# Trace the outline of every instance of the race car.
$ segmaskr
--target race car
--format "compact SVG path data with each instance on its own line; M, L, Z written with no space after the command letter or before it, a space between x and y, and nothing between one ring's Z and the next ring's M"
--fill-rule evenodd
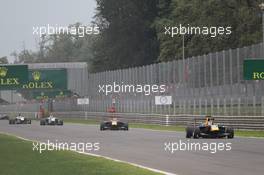
M9 120L9 116L6 114L0 114L0 120Z
M15 119L9 119L9 124L31 124L31 120L22 116L21 115L20 113Z
M101 122L100 127L101 132L103 130L127 130L129 129L128 124L127 122L122 122L117 119L118 118L114 118L109 121L105 121Z
M54 117L51 115L48 117L40 120L40 125L63 125L63 120L57 119L59 118Z
M225 137L230 139L234 138L234 130L233 128L218 124L214 124L214 118L210 116L206 116L205 121L205 122L197 126L188 126L186 129L186 138L192 138L192 137L196 139L201 137L202 138L223 138Z

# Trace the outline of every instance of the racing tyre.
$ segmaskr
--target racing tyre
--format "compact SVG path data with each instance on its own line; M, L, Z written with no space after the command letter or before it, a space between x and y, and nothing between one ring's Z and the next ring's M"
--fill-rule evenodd
M186 129L186 138L191 138L193 135L193 131L194 131L193 127L188 126Z
M104 129L104 124L101 123L100 126L100 131L103 131Z
M40 125L45 125L45 121L41 120L40 123Z
M234 132L233 128L227 128L226 132L230 135L227 136L228 139L230 139L234 138Z
M198 139L200 136L200 129L199 128L195 128L194 131L193 137L194 139Z
M10 120L9 121L10 126L12 124L14 124L12 119Z
M128 131L129 129L128 124L125 124L125 129L123 130Z

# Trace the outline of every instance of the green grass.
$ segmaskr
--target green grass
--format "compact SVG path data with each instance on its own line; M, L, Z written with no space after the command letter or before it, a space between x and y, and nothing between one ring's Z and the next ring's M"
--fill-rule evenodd
M131 123L128 125L132 128L140 128L156 130L169 131L176 131L185 132L185 126L180 126L176 125L170 126L157 125L153 124L145 124ZM235 132L235 136L244 137L264 137L264 131L246 130L236 130ZM90 124L99 124L97 121L93 120L74 119L65 119L65 122L73 123Z
M171 131L185 131L185 127L181 126L166 126L151 124L138 124L132 123L134 124L129 124L130 127L135 128L140 128L149 129L156 130Z
M74 152L68 151L46 151L40 154L39 152L32 150L32 142L21 140L15 137L6 135L0 134L0 174L3 175L74 175L133 175L152 175L159 174L153 172L124 163L117 162L101 158L79 154Z
M248 137L264 137L264 131L260 131L246 130L236 130L235 132L235 136Z
M64 119L63 118L64 122L68 123L72 123L85 124L99 124L99 122L95 120L87 119L88 120L81 119L67 118L68 119Z

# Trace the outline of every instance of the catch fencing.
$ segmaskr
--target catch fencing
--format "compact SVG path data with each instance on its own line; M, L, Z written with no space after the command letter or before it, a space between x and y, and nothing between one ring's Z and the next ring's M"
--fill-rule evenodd
M113 105L113 98L118 112L170 114L194 114L231 115L253 115L264 115L264 81L243 80L243 61L246 59L264 59L264 54L263 43L242 48L231 49L205 55L167 62L132 68L112 71L108 71L94 74L90 74L88 84L88 92L87 96L90 100L90 104L82 107L85 110L90 111L105 112L107 108ZM108 95L99 92L99 86L113 84L114 81L118 84L139 85L166 85L166 93L152 93L148 96L143 93L112 93ZM164 95L172 96L172 105L160 106L155 105L155 96Z
M241 48L232 49L184 59L176 60L132 68L89 74L87 70L87 65L79 64L75 66L67 64L67 68L68 74L68 88L82 97L50 100L53 112L59 112L64 111L63 115L71 115L77 111L79 117L88 114L91 119L93 112L98 112L96 118L97 120L99 114L105 115L108 108L115 107L120 116L128 120L135 122L139 120L143 123L153 123L164 124L168 115L169 117L168 124L186 124L194 116L215 115L220 121L238 128L250 129L263 128L264 104L264 81L243 80L243 61L246 59L264 59L264 45L261 43ZM163 93L159 92L151 93L148 96L143 93L127 92L105 94L101 92L99 86L106 85L111 85L114 83L127 85L165 85L167 90ZM22 103L24 104L0 105L1 112L7 111L23 112L37 112L41 104L37 103L33 104ZM172 105L155 105L155 96L165 96L172 96ZM89 104L77 105L77 98L89 98ZM60 63L55 66L60 67L62 63ZM39 63L36 67L42 66Z
M152 114L130 113L117 113L95 112L91 112L76 111L72 112L54 112L53 114L58 117L64 119L71 119L88 120L98 124L103 121L107 121L111 118L117 118L121 120L121 121L125 121L129 123L147 124L147 125L151 124L167 126L179 126L196 125L202 123L205 119L205 115L190 115L186 114L176 115L170 115ZM238 129L262 130L264 129L264 116L218 116L214 116L216 124L218 123ZM38 113L33 112L19 112L23 115L32 118L36 118ZM14 117L18 114L13 112L6 112L10 117Z

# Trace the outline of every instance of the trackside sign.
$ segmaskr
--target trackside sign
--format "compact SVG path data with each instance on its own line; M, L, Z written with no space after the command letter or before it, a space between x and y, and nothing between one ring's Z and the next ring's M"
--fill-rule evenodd
M70 97L72 94L72 92L68 90L60 90L62 91L57 90L53 90L51 91L32 91L31 98L34 99L40 100L42 99L57 98L61 98Z
M85 105L89 104L89 98L78 98L77 100L77 104L80 105Z
M172 103L172 96L155 96L155 104L158 105L171 105Z
M23 85L23 89L34 90L53 90L57 89L62 90L66 90L67 88L67 70L65 69L37 69L35 70L29 70L28 73L28 82L27 82Z
M247 80L264 80L264 59L246 59L245 61L244 59L243 69L244 79Z
M8 90L21 89L24 83L26 83L28 80L28 66L26 65L0 65L0 89L3 90Z

